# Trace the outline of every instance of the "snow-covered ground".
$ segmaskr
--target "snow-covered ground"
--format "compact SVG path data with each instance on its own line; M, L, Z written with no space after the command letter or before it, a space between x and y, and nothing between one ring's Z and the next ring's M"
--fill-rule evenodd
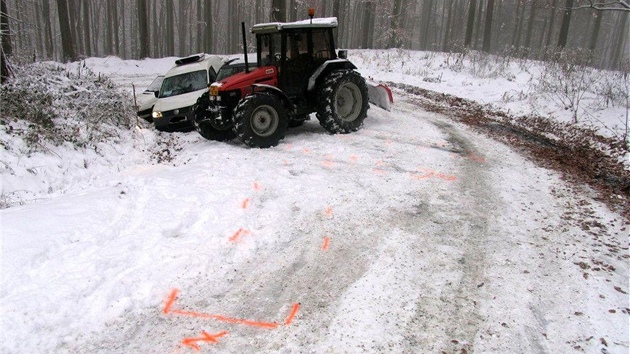
M397 91L392 112L372 107L362 130L348 135L328 135L314 119L289 132L279 146L266 150L250 149L237 142L221 143L204 140L196 133L160 134L142 122L131 131L120 132L122 144L102 144L97 151L61 147L47 153L19 154L21 141L0 131L2 138L14 147L2 153L2 192L23 203L0 211L2 234L2 285L0 294L3 353L161 353L168 352L295 353L418 352L422 353L589 352L627 353L629 348L628 221L599 204L588 190L565 185L557 173L537 167L506 146L478 134L444 116L421 110L411 97ZM507 100L506 93L524 91L535 64L511 67L509 77L477 78L468 72L428 66L429 53L362 51L351 57L363 73L377 80L407 83L523 112L538 110L528 98ZM92 72L106 74L130 93L132 83L140 90L172 65L173 58L126 61L110 57L85 60ZM609 108L605 116L622 117L618 108Z

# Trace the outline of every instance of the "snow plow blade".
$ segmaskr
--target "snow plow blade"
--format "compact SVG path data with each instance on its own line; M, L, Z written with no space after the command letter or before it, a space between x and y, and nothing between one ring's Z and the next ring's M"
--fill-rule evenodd
M383 84L379 84L369 81L367 81L369 100L369 102L382 108L390 112L393 102L393 97L391 89L387 86Z

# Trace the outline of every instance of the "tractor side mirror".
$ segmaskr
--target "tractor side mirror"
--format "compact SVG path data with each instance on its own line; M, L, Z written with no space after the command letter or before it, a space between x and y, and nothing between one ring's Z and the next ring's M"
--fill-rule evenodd
M347 59L347 54L348 54L347 50L339 50L338 53L338 57L342 59Z

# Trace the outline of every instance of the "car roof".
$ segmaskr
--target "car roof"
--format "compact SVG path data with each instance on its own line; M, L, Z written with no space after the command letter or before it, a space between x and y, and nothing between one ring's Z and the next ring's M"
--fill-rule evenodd
M170 77L178 75L184 73L192 72L202 70L208 70L211 66L216 73L223 64L223 60L218 56L209 55L205 54L197 54L195 55L179 59L175 62L180 62L183 64L179 64L171 68L165 75L165 77ZM198 57L196 61L193 58Z
M293 22L275 22L258 24L252 27L251 32L255 34L264 33L268 33L279 32L283 30L290 29L315 28L335 28L339 25L336 17L330 17L328 18L317 18L304 20Z

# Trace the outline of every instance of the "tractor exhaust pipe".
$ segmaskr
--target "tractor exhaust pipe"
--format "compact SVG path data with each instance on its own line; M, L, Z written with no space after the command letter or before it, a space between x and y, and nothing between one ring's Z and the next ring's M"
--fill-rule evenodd
M251 72L249 70L248 59L247 46L246 35L245 22L243 22L241 23L242 31L242 36L243 46L244 56L245 68L245 72L247 73Z

